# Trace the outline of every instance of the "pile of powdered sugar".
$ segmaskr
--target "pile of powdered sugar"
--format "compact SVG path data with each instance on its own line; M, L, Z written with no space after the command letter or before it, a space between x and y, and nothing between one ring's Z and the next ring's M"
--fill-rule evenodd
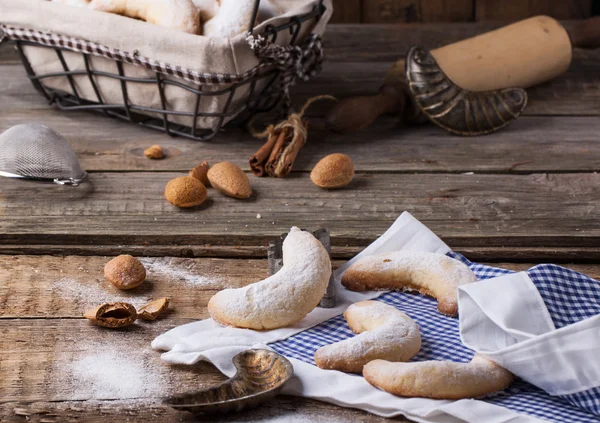
M75 395L80 395L86 398L137 398L157 395L161 385L161 376L150 371L141 364L127 357L103 352L86 355L72 362L68 366L73 385L76 389Z
M107 342L86 345L86 349L82 351L59 353L54 362L54 378L62 381L61 385L71 399L108 399L155 398L165 396L171 384L167 381L165 376L160 372L161 366L153 362L150 356L153 352L148 348L144 349L134 346L130 346L124 340L107 339Z

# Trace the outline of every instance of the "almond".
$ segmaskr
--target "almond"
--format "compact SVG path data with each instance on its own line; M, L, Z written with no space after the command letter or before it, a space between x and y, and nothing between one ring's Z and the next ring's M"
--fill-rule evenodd
M202 182L205 187L209 187L210 183L207 176L208 171L210 167L207 161L204 161L199 165L194 168L189 172L189 176L193 177L197 179L201 182Z
M311 180L319 187L328 189L335 188L340 188L346 186L352 181L355 172L354 165L350 157L344 154L336 153L327 156L320 160L313 169L310 175Z
M126 290L134 288L142 284L146 278L146 271L142 263L134 257L130 255L121 255L111 260L105 265L104 272L107 279L117 288Z
M114 303L106 303L88 311L84 315L84 317L97 326L112 328L120 328L128 326L134 323L137 318L137 313L135 309L131 304L123 302L116 302Z
M158 145L152 145L151 147L147 148L144 152L145 157L150 158L148 159L158 160L163 159L165 156L162 148Z
M170 203L178 207L183 208L193 207L199 205L205 201L207 197L207 191L205 186L196 178L189 176L180 176L169 181L165 189L165 197Z
M252 190L247 176L239 167L232 163L228 162L221 162L210 167L207 175L211 185L224 194L233 197L242 199L249 198L252 194Z
M144 320L155 320L161 314L169 308L170 298L165 297L165 298L158 299L150 302L143 306L138 310L138 317Z

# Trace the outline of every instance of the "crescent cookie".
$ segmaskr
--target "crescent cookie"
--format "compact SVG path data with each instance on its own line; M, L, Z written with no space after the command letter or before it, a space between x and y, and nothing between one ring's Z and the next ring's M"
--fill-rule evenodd
M204 35L212 37L217 37L232 38L248 30L254 7L254 0L220 0L220 7L216 15L204 23Z
M355 291L378 290L392 290L417 291L423 294L434 297L438 300L438 310L445 315L456 317L458 314L457 289L459 285L477 281L475 274L463 263L442 254L423 252L395 251L396 252L385 253L368 256L358 261L349 267L343 275L341 282L346 288Z
M327 249L311 234L293 226L283 243L283 267L274 275L262 281L237 289L226 289L219 292L209 300L208 311L214 320L224 325L260 330L274 329L291 325L303 318L317 306L325 293L332 271L331 263Z
M144 21L168 28L179 30L191 34L201 34L200 17L198 9L195 7L191 0L92 0L90 6L92 9L144 20Z
M70 6L81 7L88 7L90 2L90 0L51 0L52 2L65 4Z
M318 349L315 354L315 361L318 367L325 369L329 369L355 373L360 373L366 363L376 359L383 359L391 361L407 361L420 351L421 345L421 339L419 327L409 316L392 306L376 301L363 301L351 305L344 314L350 328L359 335Z
M481 397L494 392L506 389L515 379L514 375L507 370L492 362L476 354L470 363L460 363L445 361L431 361L404 363L392 363L388 361L380 360L371 361L363 368L363 376L372 385L380 389L395 395L407 397L421 397L437 399L460 399Z

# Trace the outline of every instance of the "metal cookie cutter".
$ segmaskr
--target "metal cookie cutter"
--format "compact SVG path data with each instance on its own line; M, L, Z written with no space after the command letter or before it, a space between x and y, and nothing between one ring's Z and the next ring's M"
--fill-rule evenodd
M287 233L281 235L277 240L270 241L267 254L268 256L268 267L269 275L273 275L279 271L283 265L282 249L283 241L287 235ZM325 308L332 308L336 306L334 276L332 272L326 291L318 306ZM323 245L331 257L331 251L330 234L327 228L322 228L311 232Z

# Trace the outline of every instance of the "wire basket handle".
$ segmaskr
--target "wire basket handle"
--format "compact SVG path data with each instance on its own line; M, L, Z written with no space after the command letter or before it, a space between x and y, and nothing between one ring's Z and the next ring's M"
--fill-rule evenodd
M256 20L258 16L260 5L261 0L255 0L255 3L253 11L249 25L248 29L248 33L250 36L253 32Z

